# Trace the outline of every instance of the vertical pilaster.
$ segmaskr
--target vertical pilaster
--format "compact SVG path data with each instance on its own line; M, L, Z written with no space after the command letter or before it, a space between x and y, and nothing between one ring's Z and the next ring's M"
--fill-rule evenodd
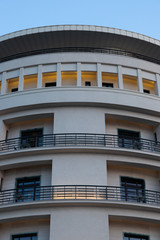
M77 63L77 87L80 87L81 85L81 63Z
M159 97L160 95L160 75L158 74L156 74L156 81L155 88L155 92Z
M156 135L157 139L156 139L159 143L160 141L160 124L159 124L156 129Z
M138 87L138 91L143 93L143 86L142 75L142 71L139 69L137 69L137 81Z
M42 65L38 65L38 75L37 84L37 88L41 88L42 86Z
M4 140L6 138L6 134L7 128L3 120L1 118L0 120L0 140Z
M61 63L57 63L57 81L56 85L57 87L61 87Z
M2 74L2 81L1 90L1 94L5 94L7 91L7 78L6 80L7 76L7 74L8 73L4 72Z
M109 234L109 216L107 214L106 222L107 220L106 233L106 240L109 240L110 239Z
M53 240L54 238L54 234L53 236L54 230L54 221L53 223L54 220L53 211L51 211L50 218L50 229L49 240Z
M97 85L98 87L102 87L102 78L101 65L100 63L97 63Z
M52 164L51 175L51 185L54 185L54 179L53 178L54 174L53 170L54 172L54 160L52 160Z
M118 87L121 89L123 89L123 79L122 70L122 66L118 66L118 70L117 68L118 72Z
M20 68L19 78L19 82L18 91L23 91L24 87L24 68L22 68L24 67Z

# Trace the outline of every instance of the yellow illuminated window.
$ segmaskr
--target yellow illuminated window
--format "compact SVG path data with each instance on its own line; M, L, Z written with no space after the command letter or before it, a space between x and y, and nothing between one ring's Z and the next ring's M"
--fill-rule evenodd
M97 86L97 73L95 72L87 72L83 71L81 74L82 84L82 86Z
M143 80L143 89L144 93L153 94L155 94L155 82L150 80L144 79Z
M46 87L51 86L49 87L56 86L56 82L57 74L56 72L51 72L47 73L43 73L42 76L42 87Z
M137 77L133 76L125 75L123 75L123 83L124 89L126 89L138 91Z
M118 88L118 79L117 74L112 73L108 73L102 72L102 87L109 87Z
M62 72L61 74L62 82L62 86L76 86L77 84L77 72L71 71L65 71L67 72Z
M18 86L19 78L18 77L16 78L8 79L7 82L8 83L8 87L7 92L13 92L18 91Z
M24 89L30 89L38 87L37 86L37 74L32 74L34 75L28 75L24 76Z

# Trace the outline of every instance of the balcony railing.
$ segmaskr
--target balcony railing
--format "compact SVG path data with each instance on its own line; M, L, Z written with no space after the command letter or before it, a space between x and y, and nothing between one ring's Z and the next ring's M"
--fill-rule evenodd
M5 204L9 204L25 202L38 201L49 201L54 200L52 201L69 200L81 200L110 201L138 203L143 204L147 204L160 205L160 192L147 190L136 188L128 188L112 186L105 186L83 185L67 185L63 186L59 185L57 186L46 186L36 187L36 189L25 189L24 192L19 193L18 189L0 191L0 203L1 205Z
M40 54L54 53L73 52L82 52L101 53L115 55L119 55L131 57L140 59L155 63L160 64L160 60L155 58L150 57L140 54L132 52L129 52L125 50L110 48L102 48L84 47L62 47L60 48L56 48L42 49L31 51L29 51L3 57L0 58L0 62L8 61L11 60L23 57L35 55Z
M0 141L0 153L13 151L17 151L25 149L41 147L42 148L49 147L53 148L60 147L94 147L117 148L123 148L143 151L159 153L160 151L160 142L155 141L147 139L140 138L124 137L116 135L104 134L91 134L85 133L87 134L79 133L69 133L65 134L50 134L39 136L31 136L20 138L13 138L5 140Z

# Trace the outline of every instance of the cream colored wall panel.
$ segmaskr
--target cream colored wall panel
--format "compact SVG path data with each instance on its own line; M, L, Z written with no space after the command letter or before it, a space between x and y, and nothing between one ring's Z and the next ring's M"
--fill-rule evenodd
M49 64L47 65L43 65L43 70L44 74L46 72L53 72L57 71L57 65L55 64Z
M106 134L112 134L117 135L118 133L118 129L121 129L135 131L140 132L140 137L143 138L153 140L155 140L154 134L155 130L154 126L140 123L136 122L129 121L125 120L121 120L109 118L107 120L107 115L106 117Z
M121 186L121 177L127 177L143 179L145 182L145 189L149 190L156 191L160 192L159 171L153 170L145 169L145 166L142 170L142 168L125 166L118 166L108 165L107 173L108 177L108 185L111 186Z
M76 71L77 69L77 64L75 63L66 63L68 64L62 63L61 68L62 71Z
M18 77L19 77L19 69L17 70L15 70L7 72L7 79Z
M104 72L113 73L117 73L117 66L109 65L102 64L101 67L101 71Z
M142 72L142 78L148 79L149 80L156 81L156 77L155 74L149 72L143 71Z
M53 214L53 222L51 227L53 227L53 231L52 239L61 240L63 239L68 240L74 240L72 239L81 240L98 240L96 239L103 240L109 240L108 233L108 220L107 215L104 209L96 208L86 208L80 207L82 208L68 208L64 209L60 208L56 210Z
M14 189L15 189L16 185L16 179L19 178L27 177L40 176L40 185L43 186L50 186L51 184L51 165L44 165L40 166L36 165L37 166L33 166L25 168L16 168L9 170L4 171L4 177L3 186L3 190Z
M49 237L50 226L49 225L49 220L44 220L42 219L36 220L28 219L30 220L26 220L8 223L0 224L0 235L1 239L10 240L12 235L27 233L37 233L38 235L38 240L50 240Z
M64 107L55 109L54 121L54 125L55 133L101 133L105 133L105 118L103 109L94 108L90 107Z
M58 154L54 156L53 157L53 165L52 180L52 184L55 185L107 185L107 176L106 161L106 157L102 155L94 154L73 153L69 154L65 153L67 154Z
M24 68L24 75L28 75L37 74L38 72L38 68L39 67L36 66L32 67Z
M110 240L113 240L118 239L123 240L123 234L126 233L132 233L146 235L151 237L149 239L153 240L157 240L160 238L159 225L159 224L150 223L138 221L124 220L111 220L109 221L110 233Z
M82 63L81 66L81 70L84 71L97 71L97 67L96 64Z
M123 67L122 70L122 74L133 76L137 76L137 69L129 68Z
M43 118L41 119L37 119L25 121L23 121L11 124L8 125L8 138L16 138L21 136L21 131L24 130L30 130L36 128L42 128L43 130L43 134L52 134L53 132L53 119L47 119Z

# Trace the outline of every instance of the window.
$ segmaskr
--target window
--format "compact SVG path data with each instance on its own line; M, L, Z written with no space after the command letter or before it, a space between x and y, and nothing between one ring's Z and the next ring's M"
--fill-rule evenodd
M11 92L15 92L18 91L18 88L15 88L11 89Z
M150 90L144 89L143 92L149 94L150 94Z
M135 131L126 130L122 129L119 129L118 132L118 143L119 147L131 148L136 149L141 149L140 137L140 133Z
M128 177L121 177L121 194L122 200L134 202L140 202L144 203L145 201L145 183L143 179L132 178Z
M46 84L45 82L45 87L55 87L56 86L56 82L47 82Z
M38 147L43 145L43 129L32 129L30 130L25 130L21 131L21 148L27 148L34 147Z
M139 234L125 233L124 234L124 240L149 240L149 236Z
M16 184L16 202L31 201L35 200L39 200L40 196L40 176L36 176L38 177L26 177L17 179Z
M90 81L86 81L85 84L85 86L91 86L91 82Z
M113 83L104 83L106 82L102 83L102 87L114 88L113 87Z
M12 240L37 240L38 238L37 237L37 233L31 233L27 234L22 234L12 235Z

